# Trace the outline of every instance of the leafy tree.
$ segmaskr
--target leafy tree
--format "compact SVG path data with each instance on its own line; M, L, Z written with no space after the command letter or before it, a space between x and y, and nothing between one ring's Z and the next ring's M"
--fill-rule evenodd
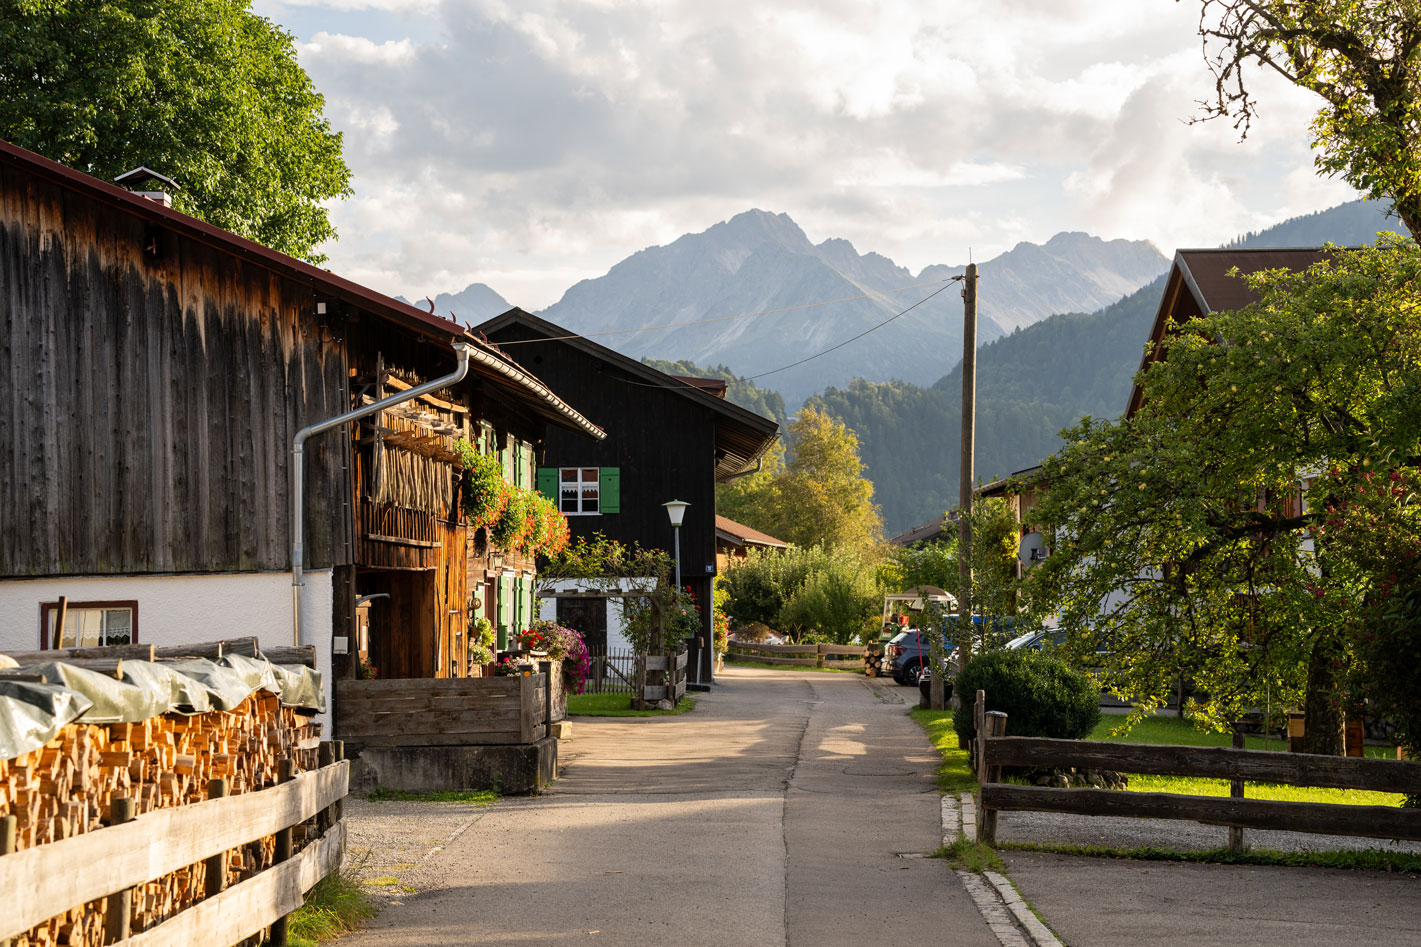
M323 202L350 194L350 173L341 156L341 139L323 115L324 102L297 61L292 36L239 0L0 0L0 137L106 181L141 164L174 178L181 187L173 197L177 208L247 238L313 262L325 260L315 248L336 235Z
M1202 0L1199 30L1206 60L1215 78L1214 96L1204 104L1204 118L1229 116L1245 136L1258 109L1245 78L1248 65L1267 69L1320 96L1325 104L1313 120L1312 135L1316 167L1327 176L1337 175L1372 198L1391 197L1398 215L1414 236L1421 232L1421 0Z
M873 484L863 476L856 434L848 427L812 407L804 407L789 429L787 440L787 459L784 471L770 482L769 506L774 524L770 532L783 540L805 546L816 545L870 548L882 540L882 522L878 508L873 502Z
M780 614L780 627L803 629L834 644L850 644L856 637L865 640L876 639L882 601L880 588L870 571L862 568L862 563L841 555L828 558L821 568L809 574L802 585L787 601Z
M1214 313L1177 327L1167 358L1140 376L1146 403L1133 417L1117 422L1085 422L1066 433L1067 447L1047 461L1040 475L1050 487L1035 515L1055 528L1054 555L1029 573L1026 586L1037 614L1056 611L1071 637L1067 647L1103 667L1104 682L1118 693L1132 695L1141 711L1162 704L1182 672L1200 687L1199 718L1220 728L1266 699L1304 704L1311 751L1336 752L1349 680L1369 694L1386 687L1357 657L1358 636L1368 628L1368 607L1394 568L1386 557L1367 553L1361 530L1329 529L1322 517L1385 459L1421 456L1421 314L1414 303L1421 288L1421 254L1412 242L1388 239L1375 248L1336 254L1302 274L1275 270L1249 277L1260 301L1236 313ZM1421 535L1396 516L1395 548L1421 548ZM1304 506L1299 481L1311 483ZM1388 646L1412 648L1398 636Z
M875 553L843 547L833 548L822 546L752 551L745 561L726 571L720 580L725 590L725 612L738 627L760 622L797 638L816 632L840 643L873 627L882 604L881 589L876 579Z
M879 570L879 582L891 592L902 592L922 586L931 586L950 591L958 579L957 542L955 538L922 543L909 547L894 548Z
M783 475L785 467L785 448L782 440L777 440L765 454L759 471L717 486L716 494L717 512L733 520L775 535L774 528L776 517L774 485L776 478Z
M998 496L978 499L973 505L971 517L972 527L971 559L972 612L982 620L974 625L977 650L986 650L1003 644L1021 630L1016 625L1018 581L1016 576L1020 531L1014 510L1007 498ZM956 588L961 580L955 575L953 584L946 588Z

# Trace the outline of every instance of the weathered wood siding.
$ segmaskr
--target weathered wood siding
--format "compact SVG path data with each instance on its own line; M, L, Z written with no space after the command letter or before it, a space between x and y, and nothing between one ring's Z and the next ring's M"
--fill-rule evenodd
M313 290L203 243L178 237L118 209L0 164L0 446L0 576L286 569L289 565L288 451L297 428L348 408L346 347L341 332L315 317ZM342 477L344 446L334 433L307 443L306 546L310 568L351 561L349 487Z

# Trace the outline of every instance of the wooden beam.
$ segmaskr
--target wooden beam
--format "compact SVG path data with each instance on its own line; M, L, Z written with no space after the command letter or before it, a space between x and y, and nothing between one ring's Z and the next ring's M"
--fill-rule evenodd
M347 794L350 764L344 761L297 777L292 782L268 789L149 812L124 825L116 825L31 848L0 858L0 891L6 892L7 910L0 917L0 938L16 935L57 914L131 886L141 884L305 820Z
M247 879L216 896L204 900L155 927L120 942L119 947L224 947L241 941L301 906L306 891L339 866L345 841L345 824L342 820L293 858Z
M1223 747L1203 747L1133 744L1026 737L1005 737L989 741L986 752L993 764L1047 768L1070 767L1163 775L1191 776L1318 787L1359 789L1398 793L1421 793L1421 763L1415 762L1235 749Z
M1194 821L1209 824L1248 828L1389 839L1421 840L1421 810L1379 806L1362 806L1197 796L1093 789L1061 789L988 783L981 785L981 806L998 809L1039 811L1111 816Z

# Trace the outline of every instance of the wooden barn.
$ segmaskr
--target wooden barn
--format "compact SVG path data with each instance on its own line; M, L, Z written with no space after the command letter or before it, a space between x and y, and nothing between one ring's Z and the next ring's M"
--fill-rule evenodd
M355 678L359 651L382 677L455 677L470 674L465 637L470 619L487 613L508 632L532 615L531 565L488 550L459 523L457 437L465 437L502 456L508 478L532 486L536 454L552 430L591 447L603 432L512 360L468 335L461 326L176 212L169 207L0 141L0 564L0 650L130 642L174 643L255 634L271 645L291 641L299 624L300 643L316 645L321 670ZM462 379L307 439L303 453L300 562L293 563L292 448L298 431L449 376L466 363ZM54 621L61 596L68 603L62 641ZM293 596L293 564L302 567L300 594Z
M558 381L559 389L575 404L596 405L597 418L608 427L609 436L600 442L550 428L537 474L541 491L557 498L575 537L600 533L627 544L673 550L673 531L663 504L676 499L689 503L680 532L682 582L690 587L701 608L704 633L693 646L691 680L707 683L711 678L710 629L711 586L717 572L716 484L753 471L778 435L778 423L726 400L724 381L674 377L516 308L477 327L518 361ZM614 638L619 615L604 599L559 598L556 607L559 618L582 629L592 645Z

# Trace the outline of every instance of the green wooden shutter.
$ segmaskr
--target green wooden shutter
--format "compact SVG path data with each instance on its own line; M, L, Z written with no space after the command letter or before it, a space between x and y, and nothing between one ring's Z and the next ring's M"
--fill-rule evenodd
M620 468L614 467L601 467L599 471L599 510L603 513L620 513Z
M537 468L536 475L537 492L558 503L559 475L559 468Z
M510 631L513 620L513 612L514 598L511 578L500 577L498 581L498 646L500 650L505 650L509 647Z

